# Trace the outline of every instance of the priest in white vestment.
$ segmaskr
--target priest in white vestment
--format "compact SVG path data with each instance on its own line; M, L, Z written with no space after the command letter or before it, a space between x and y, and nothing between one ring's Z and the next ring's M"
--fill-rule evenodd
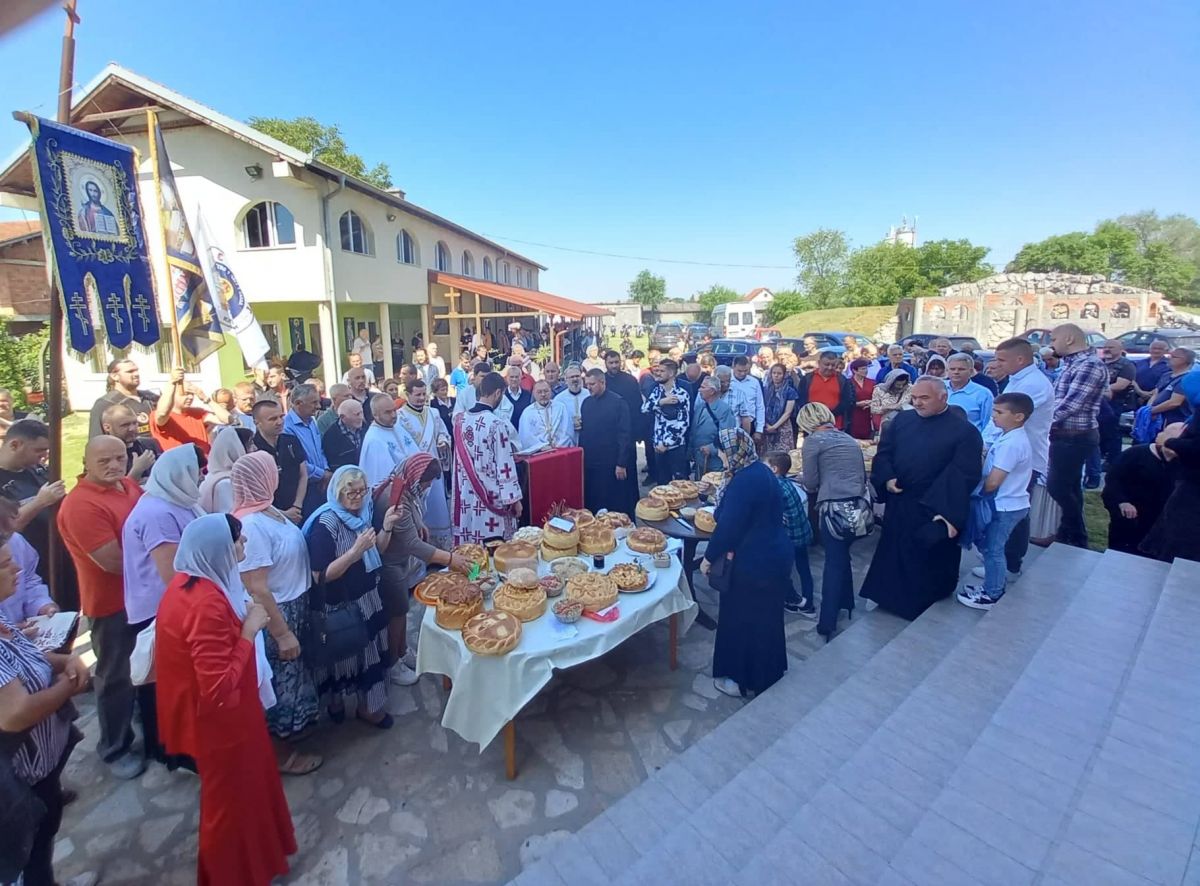
M519 432L520 448L522 452L530 452L544 449L561 448L574 446L574 427L562 404L552 401L550 384L544 379L536 383L533 389L533 403L525 409L520 418Z
M449 431L437 409L427 405L429 391L424 381L417 379L407 384L407 402L397 413L397 426L402 428L412 437L420 451L427 453L440 463L443 455L448 452L450 441ZM451 537L451 523L445 485L440 480L431 484L427 497L423 519L430 536L430 543L445 550L449 550Z
M477 403L469 411L455 416L454 443L457 466L454 474L453 539L455 544L478 543L494 538L510 539L517 526L522 510L522 495L513 454L513 429L510 422L493 414L505 391L505 382L498 373L488 373L479 384Z
M420 450L415 440L396 420L396 410L393 398L386 393L378 393L371 398L370 404L373 421L363 437L359 464L366 476L368 485L372 491L381 483L388 479L399 465L409 456Z
M581 407L583 402L589 395L588 389L584 388L582 370L578 365L567 366L563 376L568 388L554 397L554 402L561 405L568 417L572 431L572 441L569 445L578 446L579 429L581 425Z

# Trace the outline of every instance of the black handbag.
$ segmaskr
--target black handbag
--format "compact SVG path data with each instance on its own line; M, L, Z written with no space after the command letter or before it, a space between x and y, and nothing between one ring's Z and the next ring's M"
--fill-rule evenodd
M710 588L719 593L724 593L730 590L732 583L733 561L731 557L721 557L711 563L707 577Z
M309 629L304 651L311 666L329 669L336 662L357 657L363 654L369 640L367 628L356 601L348 601L327 605L325 573L322 569L319 581L310 593L310 612Z

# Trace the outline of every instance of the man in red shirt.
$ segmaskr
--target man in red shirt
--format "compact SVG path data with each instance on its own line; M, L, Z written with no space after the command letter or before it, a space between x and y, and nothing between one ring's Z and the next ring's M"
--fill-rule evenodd
M135 689L131 681L129 660L137 634L128 624L124 607L123 574L121 540L124 523L142 492L137 483L126 475L128 453L124 441L109 435L99 435L88 441L84 458L85 472L63 500L56 519L60 535L74 563L78 578L82 612L91 620L91 642L97 659L94 683L100 732L98 753L118 779L136 778L145 768L145 760L129 753L134 736L132 725Z
M821 351L816 372L801 377L798 387L798 398L795 411L810 402L820 402L827 406L836 417L836 426L840 429L848 428L852 419L856 401L852 383L838 371L838 355L831 351Z
M208 425L226 425L232 423L232 417L225 407L209 399L200 388L194 385L185 385L183 369L174 369L171 376L171 386L160 396L151 424L152 435L161 445L164 451L186 443L193 443L207 456L210 448ZM196 406L197 402L203 404L203 408Z

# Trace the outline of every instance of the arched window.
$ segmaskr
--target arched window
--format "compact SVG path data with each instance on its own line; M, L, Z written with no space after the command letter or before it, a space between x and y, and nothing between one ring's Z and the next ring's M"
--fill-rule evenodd
M244 248L251 249L266 248L295 244L295 229L293 214L282 204L271 201L265 201L256 204L250 208L244 216L242 226Z
M342 214L339 220L339 231L342 250L363 255L374 255L374 247L372 234L363 219L355 211L349 210Z
M505 284L510 283L510 263L506 260L501 260L499 264L498 282Z
M464 249L461 259L461 275L467 277L474 277L475 272L474 267L474 261L470 252Z
M438 241L436 248L436 267L438 271L448 272L452 272L452 261L450 249L443 241Z
M486 281L493 281L493 267L491 259L485 256L483 260L482 269L482 278Z
M397 236L397 260L402 263L409 264L419 264L419 254L416 240L411 235L408 231L402 229Z

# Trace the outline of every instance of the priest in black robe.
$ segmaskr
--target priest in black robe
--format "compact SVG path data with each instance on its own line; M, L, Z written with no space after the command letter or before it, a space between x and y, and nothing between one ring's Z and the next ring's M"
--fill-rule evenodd
M592 369L585 376L590 395L580 407L582 425L579 434L579 445L583 449L585 507L594 512L605 509L633 516L638 496L636 476L636 451L633 443L631 415L626 401L608 389L606 375L598 369Z
M1182 424L1178 422L1169 435L1164 431L1155 443L1133 446L1124 450L1111 463L1105 475L1105 482L1101 497L1109 513L1108 548L1141 556L1140 545L1158 519L1175 485L1176 474L1175 465L1163 458L1162 445L1166 440L1176 437L1182 429Z
M982 436L974 426L947 409L947 389L939 379L923 379L912 385L912 409L897 414L882 438L871 470L871 481L885 507L881 536L860 594L886 610L906 619L915 619L933 603L950 595L958 584L961 549L956 536L966 527L972 493L981 479L983 452Z

